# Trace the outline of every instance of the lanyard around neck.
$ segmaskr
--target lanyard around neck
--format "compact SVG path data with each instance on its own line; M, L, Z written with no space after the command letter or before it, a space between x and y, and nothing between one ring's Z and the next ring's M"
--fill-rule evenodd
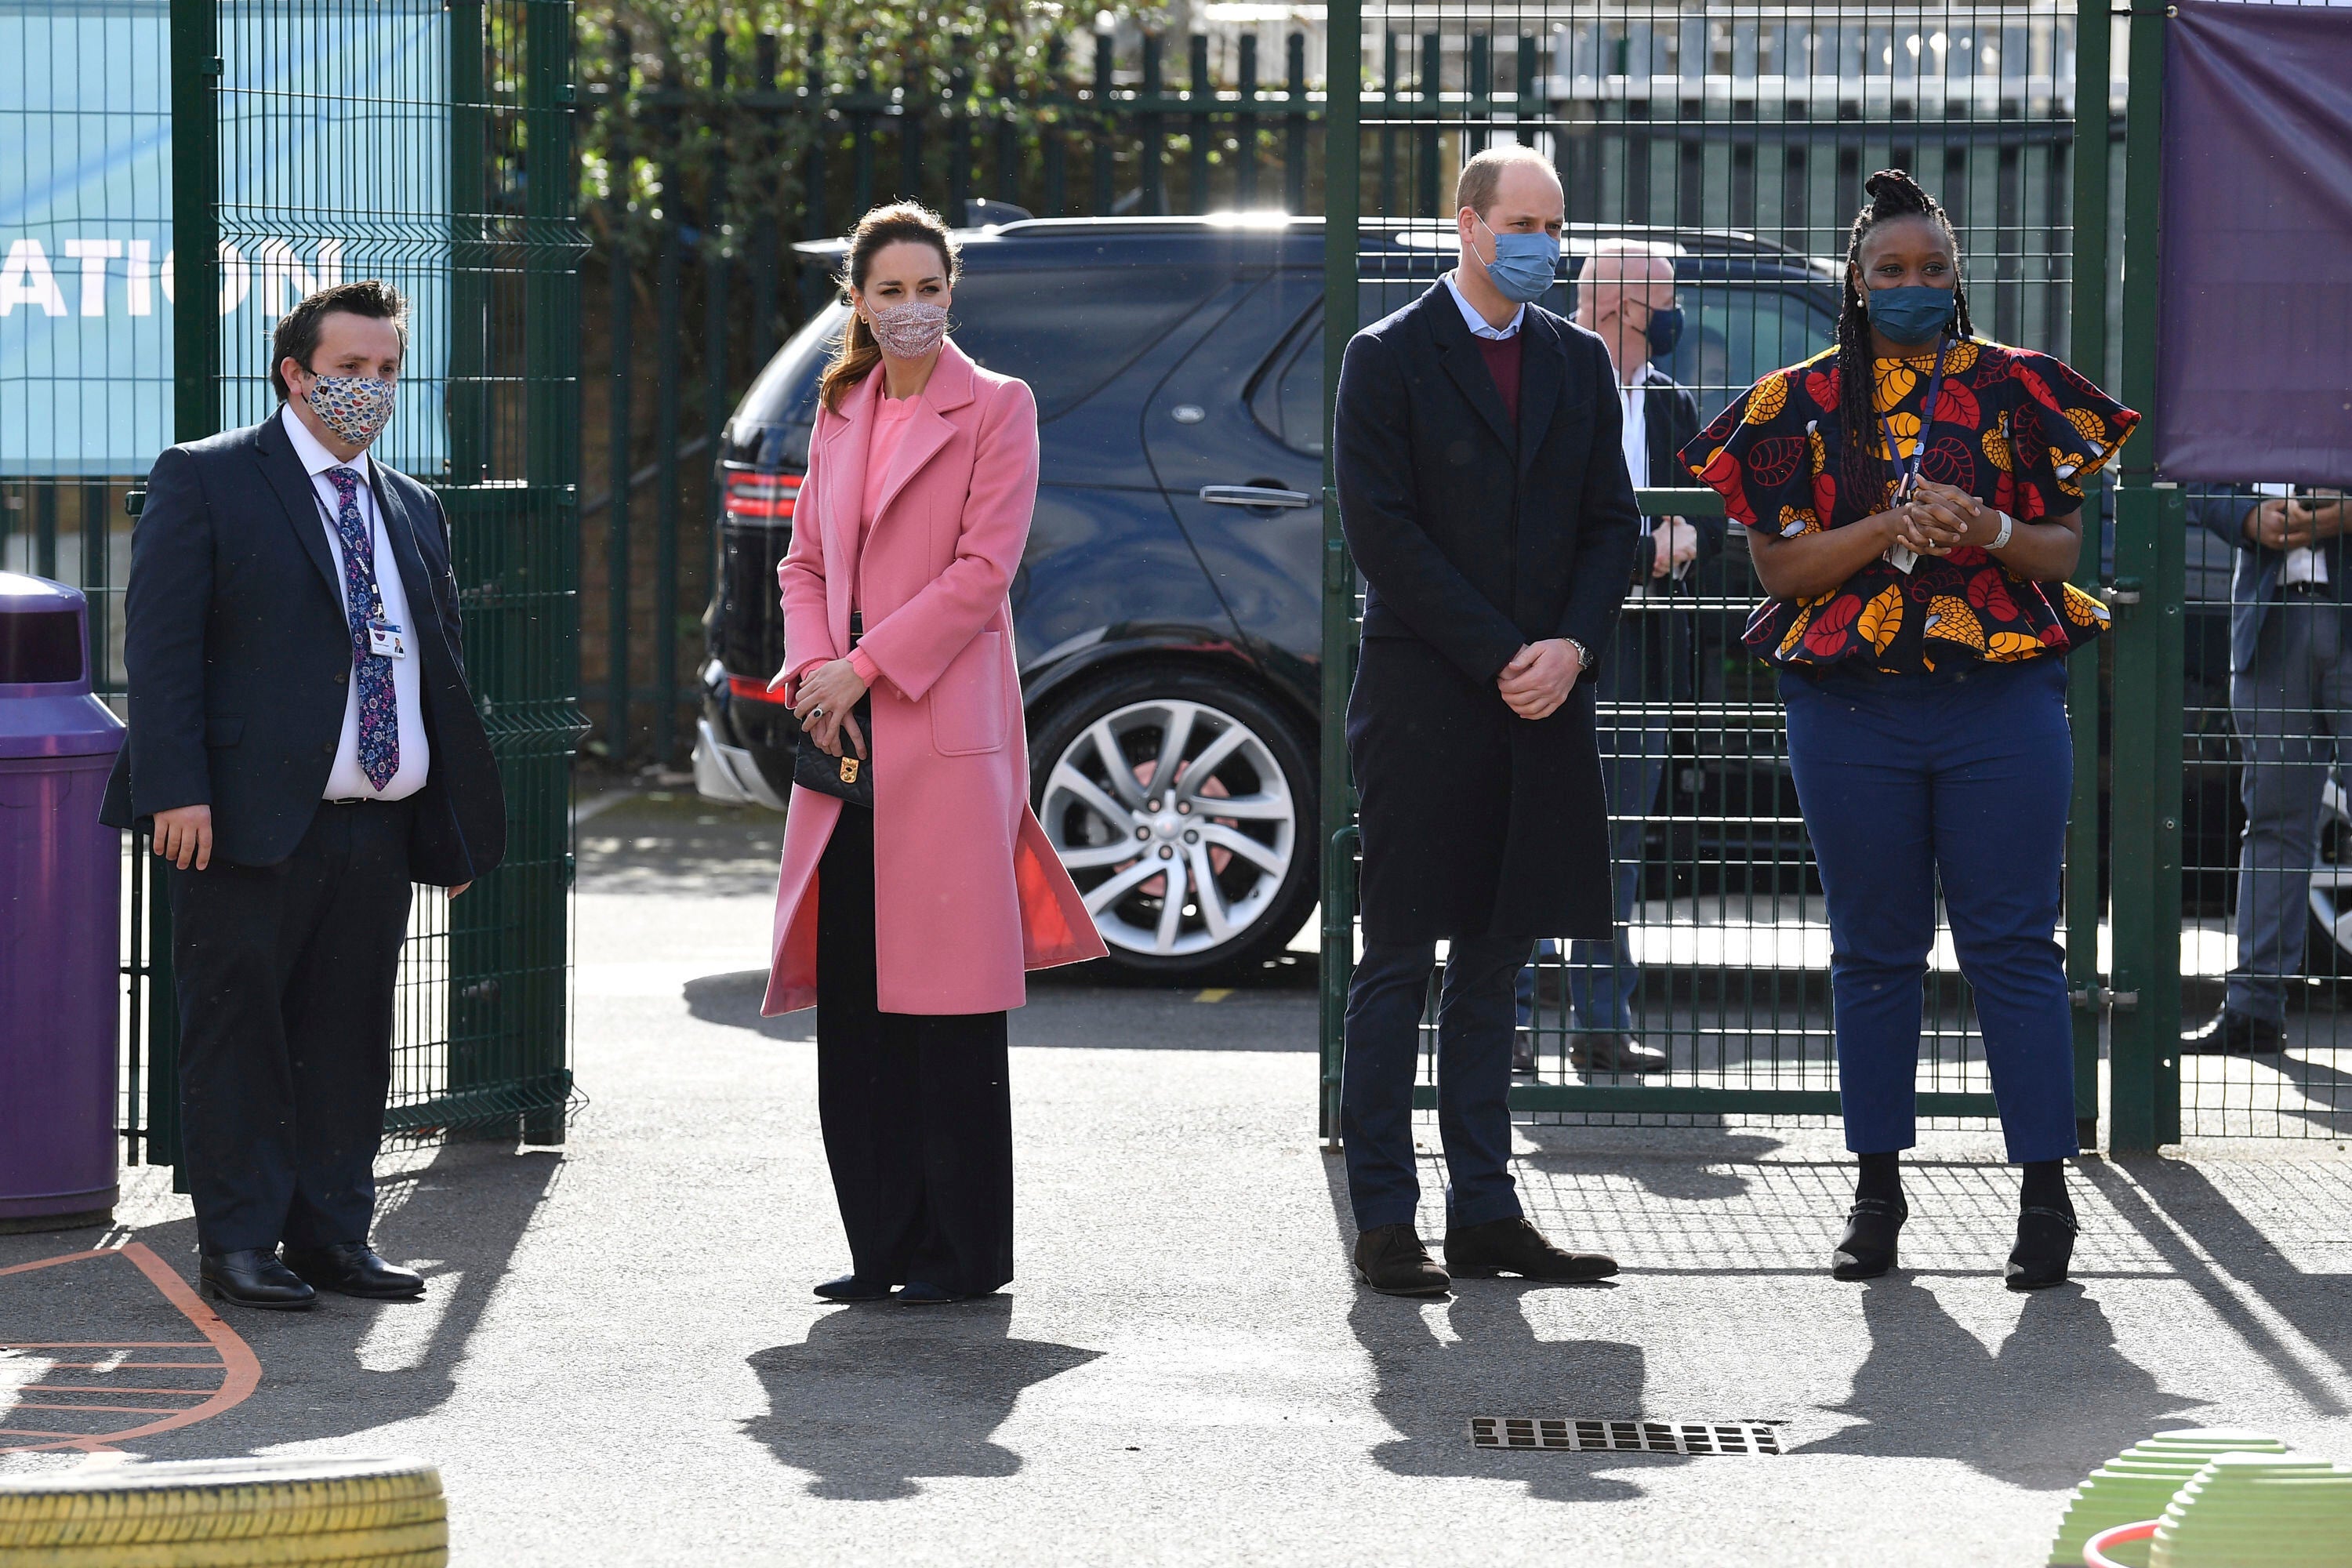
M1907 461L1896 458L1896 441L1891 422L1891 414L1881 414L1888 459L1895 465L1896 478L1894 499L1904 500L1916 484L1935 421L1950 339L1939 336L1936 359L1922 410L1921 426L1913 455Z

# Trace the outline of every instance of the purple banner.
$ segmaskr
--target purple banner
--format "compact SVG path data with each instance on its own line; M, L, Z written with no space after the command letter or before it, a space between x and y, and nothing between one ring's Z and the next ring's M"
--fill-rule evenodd
M2168 479L2352 484L2352 8L2179 0L2168 33L2165 79L2158 388L2153 423L2157 464Z

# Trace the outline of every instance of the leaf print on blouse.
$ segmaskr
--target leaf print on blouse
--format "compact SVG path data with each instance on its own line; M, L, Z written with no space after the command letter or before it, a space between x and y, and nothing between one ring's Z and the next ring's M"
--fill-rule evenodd
M1848 594L1838 595L1817 616L1803 640L1807 651L1826 658L1833 658L1842 651L1847 629L1855 625L1862 610L1862 602L1858 596Z
M2070 584L2058 584L2061 591L2061 607L2068 618L2079 626L2088 626L2108 621L2109 612L2105 605Z
M1883 413L1892 410L1910 395L1919 379L1918 374L1908 362L1898 359L1881 359L1874 361L1874 371L1877 410Z
M1819 531L1820 527L1816 515L1811 510L1783 505L1779 515L1779 532L1782 538L1790 538Z
M2039 638L2023 634L2005 631L1992 633L1987 640L1985 658L1990 662L2012 662L2040 657L2048 650Z
M1927 616L1923 625L1923 634L1927 637L1959 644L1981 652L1985 647L1984 632L1975 613L1964 600L1951 595L1938 595L1931 601Z
M1774 372L1759 380L1753 387L1744 422L1761 425L1769 422L1780 414L1787 400L1787 377L1783 373Z
M1856 621L1857 633L1869 641L1877 653L1884 654L1899 633L1904 615L1903 595L1900 586L1890 585L1873 597Z

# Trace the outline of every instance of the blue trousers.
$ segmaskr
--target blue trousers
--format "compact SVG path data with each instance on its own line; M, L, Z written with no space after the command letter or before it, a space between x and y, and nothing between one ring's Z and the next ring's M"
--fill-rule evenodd
M1447 1213L1450 1230L1523 1215L1507 1166L1511 1144L1507 1098L1514 1024L1514 982L1532 949L1531 938L1457 938L1451 942L1438 1008L1438 1123L1448 1173ZM1351 1205L1359 1229L1412 1221L1418 1203L1411 1101L1433 943L1370 943L1353 973L1345 1020L1342 1123Z
M1857 1153L1899 1151L1916 1143L1916 1083L1923 996L1939 879L1960 970L1971 987L2010 1160L2020 1163L2076 1154L2071 1018L2056 927L2073 762L2063 660L2047 656L2016 665L1969 665L1927 675L1896 677L1832 670L1815 679L1783 675L1791 769L1823 882L1832 931L1835 1034L1847 1147Z

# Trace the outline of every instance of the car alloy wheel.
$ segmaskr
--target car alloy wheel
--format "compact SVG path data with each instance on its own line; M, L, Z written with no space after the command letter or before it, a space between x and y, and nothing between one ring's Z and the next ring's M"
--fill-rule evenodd
M1207 700L1168 696L1129 702L1102 714L1065 741L1044 782L1039 817L1114 955L1162 961L1223 958L1243 945L1279 902L1302 846L1297 790L1308 783L1287 776L1267 738L1235 713Z

